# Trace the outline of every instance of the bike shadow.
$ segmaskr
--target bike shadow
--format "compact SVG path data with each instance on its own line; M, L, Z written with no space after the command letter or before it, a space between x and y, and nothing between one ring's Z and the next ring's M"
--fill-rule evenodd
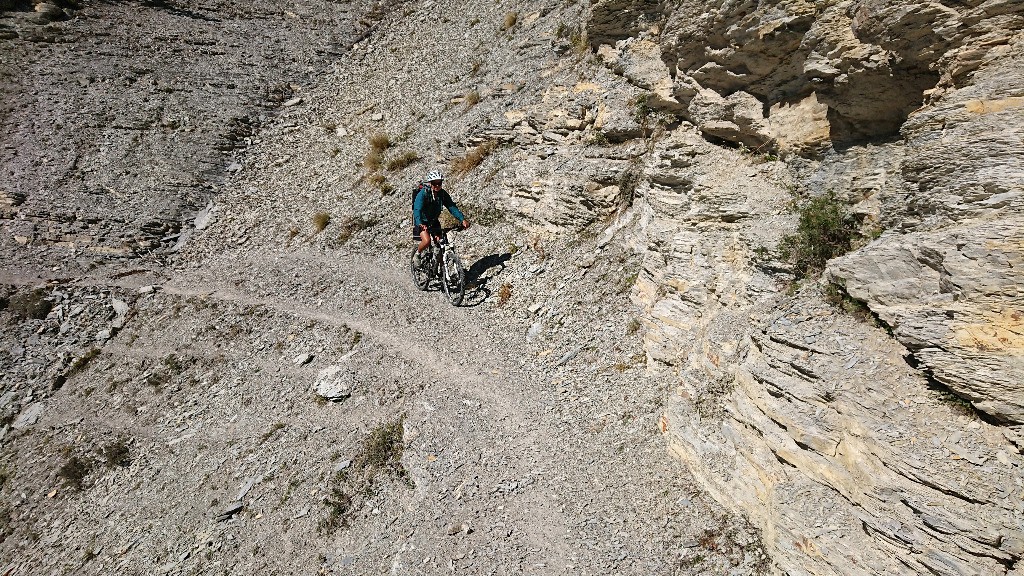
M487 285L494 277L504 271L506 262L512 257L512 253L486 255L478 259L470 266L465 275L466 285L466 294L462 305L469 307L477 306L481 304L489 297L492 291Z

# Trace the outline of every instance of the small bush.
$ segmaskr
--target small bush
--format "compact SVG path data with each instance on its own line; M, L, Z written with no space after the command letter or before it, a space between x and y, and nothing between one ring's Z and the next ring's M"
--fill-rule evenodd
M330 214L323 212L318 212L312 216L311 219L315 232L318 233L324 230L330 222L331 218Z
M127 466L130 462L130 451L127 442L123 439L119 439L102 447L100 452L103 457L105 462L108 467L120 467Z
M20 292L11 297L8 306L9 309L15 318L22 320L35 319L39 320L45 319L53 307L53 303L46 299L46 289L38 288L27 292Z
M76 456L73 456L58 469L57 475L64 480L67 485L75 490L81 490L84 485L84 480L91 471L94 465L93 461L86 459L82 459Z
M475 106L480 100L480 93L476 90L472 90L464 95L464 101L468 109L469 108Z
M412 164L420 159L417 153L414 151L409 150L398 155L398 156L387 162L386 167L387 171L393 171L402 169Z
M490 140L470 150L463 156L452 161L451 168L451 172L456 175L464 175L482 163L484 159L492 153L496 149L497 145L495 141Z
M514 11L506 13L501 26L501 31L506 31L510 29L515 26L518 21L518 13Z
M832 192L825 195L816 197L798 206L799 220L796 232L783 237L780 243L781 258L792 263L797 277L802 278L821 272L828 260L846 253L852 248L852 242L858 235L858 224Z
M391 138L387 134L381 133L375 133L370 136L368 141L369 141L371 151L382 152L393 145Z
M504 283L499 288L497 297L496 306L501 307L505 305L510 299L512 295L512 288L510 284Z

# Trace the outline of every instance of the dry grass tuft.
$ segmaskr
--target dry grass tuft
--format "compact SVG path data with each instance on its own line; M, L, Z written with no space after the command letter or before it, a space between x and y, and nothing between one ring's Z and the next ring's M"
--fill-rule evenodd
M474 106L480 102L480 95L478 91L474 89L465 94L464 101L468 109L469 108Z
M511 284L505 283L500 286L498 292L496 306L501 307L505 305L510 299L512 295L512 289Z
M312 216L311 219L315 232L318 233L324 230L330 222L331 218L330 214L323 212L318 212Z
M398 155L398 156L387 162L386 167L387 171L393 171L402 169L414 163L420 159L418 155L415 151L409 150Z
M371 151L382 152L394 144L389 135L382 133L375 133L370 136L368 141L370 145Z
M370 171L377 171L382 167L384 160L384 151L394 145L394 143L389 135L382 133L375 133L370 136L368 140L370 149L363 161L364 167Z
M372 149L364 158L363 165L366 169L372 172L380 170L383 164L383 153Z
M481 164L485 158L491 154L496 149L497 145L496 141L490 140L470 150L463 156L453 160L451 166L451 172L456 175L464 175Z
M518 21L518 13L514 11L506 13L501 26L501 31L506 31L510 29L515 26Z

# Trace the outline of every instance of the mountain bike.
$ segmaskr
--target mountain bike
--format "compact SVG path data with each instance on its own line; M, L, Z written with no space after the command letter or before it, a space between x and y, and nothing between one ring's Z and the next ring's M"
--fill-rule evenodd
M441 235L431 237L431 246L421 254L421 264L417 266L415 260L416 246L414 246L410 255L410 268L414 282L419 290L424 291L429 289L433 281L437 280L451 304L459 307L465 294L465 271L454 246L448 239L448 232L463 229L460 227L443 229Z

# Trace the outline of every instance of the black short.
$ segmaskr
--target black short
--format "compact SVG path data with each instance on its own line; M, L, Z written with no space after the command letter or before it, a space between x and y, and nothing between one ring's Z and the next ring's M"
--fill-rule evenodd
M435 220L426 224L426 225L431 236L440 236L442 233L442 227L439 220ZM413 238L418 239L420 238L420 232L423 225L414 225L412 231Z

